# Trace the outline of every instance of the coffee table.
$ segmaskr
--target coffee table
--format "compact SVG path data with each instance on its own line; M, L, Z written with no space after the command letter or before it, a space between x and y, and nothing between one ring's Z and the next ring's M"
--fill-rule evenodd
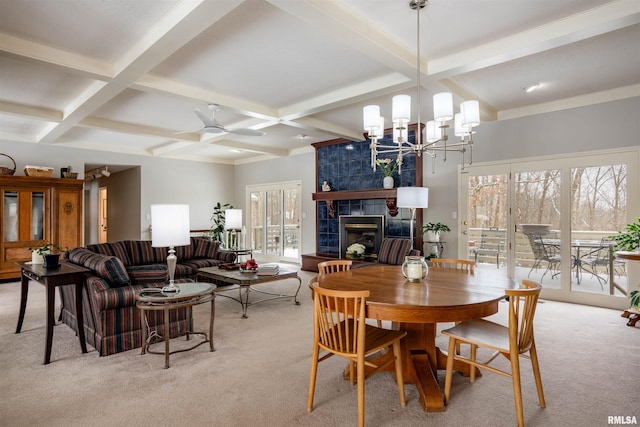
M143 333L143 340L141 354L165 354L165 369L169 368L169 358L171 354L192 350L208 341L211 353L215 350L213 343L213 333L215 306L216 286L208 283L179 283L177 292L164 292L159 288L146 288L135 295L136 305L142 312L141 318ZM186 335L188 341L190 334L203 336L204 340L188 348L171 352L169 344L170 340L169 327L169 311L201 304L211 302L209 333L188 331ZM146 319L146 311L162 310L164 319L164 332L165 352L150 351L149 347L151 338L158 335L154 332L147 333L148 325Z
M198 274L199 276L211 279L228 284L231 288L217 289L216 293L224 297L235 300L241 304L243 312L241 317L246 319L248 306L275 299L284 298L293 298L296 305L300 304L297 298L301 285L301 281L297 271L288 266L283 264L279 264L280 268L278 274L268 275L260 275L254 272L242 272L239 270L226 270L215 267L208 267L199 269ZM294 294L279 294L255 289L255 286L270 282L288 279L298 279L298 286ZM252 291L269 296L256 301L249 301L249 295ZM221 292L237 290L239 291L237 298Z

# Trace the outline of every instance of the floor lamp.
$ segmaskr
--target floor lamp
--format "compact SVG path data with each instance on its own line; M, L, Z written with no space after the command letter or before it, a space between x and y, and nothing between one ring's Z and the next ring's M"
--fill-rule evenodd
M161 289L164 292L176 292L180 289L175 285L174 280L177 258L175 254L175 246L185 246L190 244L189 205L151 205L152 237L152 247L169 247L167 259L167 264L169 276L169 284Z
M415 213L417 208L428 208L428 188L422 187L397 187L397 199L396 206L399 208L409 208L411 215L410 231L411 249L414 249L414 235L413 231L415 218Z

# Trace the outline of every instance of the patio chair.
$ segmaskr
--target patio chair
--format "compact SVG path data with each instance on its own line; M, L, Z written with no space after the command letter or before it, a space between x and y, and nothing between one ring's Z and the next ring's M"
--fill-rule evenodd
M312 412L318 363L334 355L345 357L348 361L350 384L357 383L358 397L358 426L364 427L365 378L383 370L393 362L395 365L395 374L399 392L401 406L405 407L405 397L400 340L406 336L406 331L388 330L368 325L365 320L365 306L369 291L340 291L321 288L316 281L312 286L314 297L314 334L308 403L308 410ZM385 363L377 366L364 357L382 349L389 349L391 357L385 359ZM365 367L374 368L365 377ZM328 352L320 357L320 350Z
M549 271L554 271L551 275L554 279L559 273L561 260L559 243L552 243L548 239L544 239L541 234L531 233L526 233L530 243L534 257L534 263L529 272L528 279L533 271L536 270L542 266L542 262L546 262L546 268L540 280L541 282Z
M473 249L475 263L478 264L478 256L487 255L495 256L497 269L500 265L499 260L500 254L503 248L505 233L497 228L490 228L481 230L481 239L475 243Z
M524 420L519 357L530 358L540 407L546 407L534 337L534 315L538 299L542 286L538 283L526 279L522 281L523 288L506 290L506 294L509 298L509 304L508 327L490 321L479 319L468 321L464 321L452 328L442 331L449 339L444 395L445 405L450 399L454 361L471 365L470 382L475 382L476 367L512 378L517 421L518 426L524 426ZM500 354L510 361L510 371L493 366L489 366ZM462 343L472 345L469 358L455 354L455 346ZM478 346L495 352L485 361L478 361L476 357Z
M581 257L579 261L581 268L597 278L602 289L604 290L604 283L608 282L610 275L614 274L616 271L624 273L624 263L614 257L612 260L611 247L613 241L605 237L601 239L601 243L599 247L593 250L584 256ZM620 265L622 265L622 270L620 270ZM604 277L600 274L604 273Z

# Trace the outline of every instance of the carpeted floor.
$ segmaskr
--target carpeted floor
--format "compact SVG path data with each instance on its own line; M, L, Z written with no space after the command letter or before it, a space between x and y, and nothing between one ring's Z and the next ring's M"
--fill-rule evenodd
M292 300L280 299L249 307L249 319L241 319L240 304L226 298L217 297L214 338L216 351L211 354L206 346L171 356L171 368L165 371L163 355L142 355L136 350L101 358L91 347L89 353L82 355L76 335L65 325L55 326L51 365L42 365L44 346L44 287L32 282L22 334L15 334L19 303L19 282L0 284L0 424L7 426L306 426L333 426L354 425L357 420L357 391L341 375L345 362L337 356L320 363L314 411L306 412L312 337L312 305L306 285L311 273L301 272L303 283L299 298L302 304L296 307ZM531 426L605 426L610 424L609 416L635 416L640 423L640 328L629 328L619 311L548 301L539 304L536 316L536 336L547 408L539 409L529 362L522 362L525 423ZM516 424L511 380L488 372L474 384L455 374L450 405L444 413L425 413L419 403L415 387L406 385L407 407L400 407L395 381L386 372L369 379L366 384L366 421L369 426L510 426ZM206 304L194 308L196 327L206 329L209 309ZM297 286L297 281L290 280L265 285L288 293ZM506 304L493 320L506 323ZM439 346L446 349L446 338L439 337ZM174 339L172 349L183 343Z

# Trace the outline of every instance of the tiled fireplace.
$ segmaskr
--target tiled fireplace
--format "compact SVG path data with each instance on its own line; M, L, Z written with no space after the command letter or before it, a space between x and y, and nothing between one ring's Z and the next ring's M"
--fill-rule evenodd
M349 215L364 216L384 216L384 237L410 237L410 217L408 209L389 209L395 207L395 190L383 190L382 183L384 175L380 168L374 173L370 164L370 150L368 141L350 141L339 139L313 144L316 150L316 192L313 197L316 202L317 224L316 255L337 258L343 250L340 246L340 217ZM403 157L402 174L394 173L395 187L422 185L422 161L412 154ZM382 143L391 144L390 128ZM415 125L408 135L412 141L415 133ZM418 212L417 223L422 224L422 212ZM330 191L322 191L325 181L330 187ZM421 233L415 233L419 240L417 247L421 247ZM395 160L395 154L388 157Z

